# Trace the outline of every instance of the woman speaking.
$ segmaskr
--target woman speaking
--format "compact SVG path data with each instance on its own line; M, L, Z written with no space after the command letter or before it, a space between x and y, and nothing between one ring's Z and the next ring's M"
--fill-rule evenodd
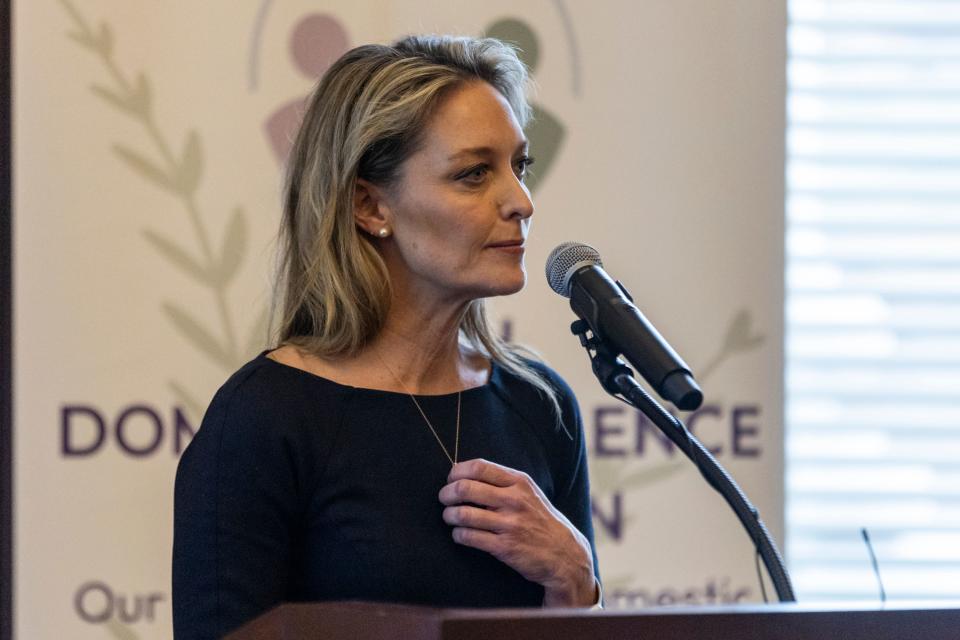
M523 129L529 117L525 69L511 48L493 39L427 36L407 38L391 46L362 46L347 53L330 68L312 96L290 158L281 231L281 259L275 316L277 346L244 366L215 395L196 436L180 461L176 479L173 566L173 622L177 639L217 637L282 602L354 599L459 607L538 606L592 606L599 602L584 439L575 397L555 372L506 344L489 328L483 298L516 293L525 283L524 252L533 206L523 179L532 161Z

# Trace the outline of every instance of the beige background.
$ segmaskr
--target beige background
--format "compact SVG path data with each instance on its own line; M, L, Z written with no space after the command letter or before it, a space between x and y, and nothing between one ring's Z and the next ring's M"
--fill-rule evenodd
M704 440L729 445L729 413L735 405L760 405L761 458L720 458L741 482L782 544L782 410L784 3L764 0L650 0L643 2L317 2L76 0L74 4L93 29L104 21L112 27L114 68L130 81L142 72L148 77L157 132L178 155L191 129L198 135L204 159L194 202L213 246L218 248L237 206L245 210L247 239L237 275L224 290L227 315L240 343L246 342L267 299L279 197L279 171L260 127L274 109L311 88L288 59L287 38L296 20L311 12L330 12L345 26L351 43L383 42L410 31L478 33L499 17L525 20L539 35L538 100L567 127L561 154L538 187L526 291L494 304L499 314L512 320L516 338L540 350L576 389L591 439L594 408L613 404L593 381L585 356L567 329L573 313L545 284L541 266L553 245L573 238L598 247L610 273L624 281L641 307L696 371L713 361L735 316L744 311L763 345L730 355L703 382L708 402L720 406L724 417L701 422ZM116 86L109 65L66 35L77 26L61 1L14 2L15 117L15 601L17 638L164 638L170 635L169 599L174 406L196 415L173 382L204 405L229 373L179 333L162 307L175 302L222 338L221 315L212 292L162 256L144 235L150 230L201 256L199 240L182 201L136 174L112 149L117 143L153 159L161 157L149 129L91 91L92 85ZM599 555L611 605L625 605L624 595L682 593L713 581L758 598L752 550L734 517L689 464L654 455L592 461L596 498L605 508L618 490L629 520L621 542L600 534ZM66 404L92 405L112 423L125 407L148 404L162 415L165 439L156 454L138 459L122 454L112 435L95 456L66 458L60 456L60 410ZM114 615L107 624L84 622L74 609L78 588L92 580L106 583L115 597ZM144 444L149 434L141 416L128 423L130 442ZM102 593L90 592L86 609L105 611ZM267 17L255 48L252 34L260 11ZM630 430L607 443L630 447ZM249 86L253 59L259 76L255 91ZM609 421L629 428L632 418L624 414ZM117 617L121 598L131 621ZM144 603L158 601L152 619ZM563 23L568 11L574 40Z

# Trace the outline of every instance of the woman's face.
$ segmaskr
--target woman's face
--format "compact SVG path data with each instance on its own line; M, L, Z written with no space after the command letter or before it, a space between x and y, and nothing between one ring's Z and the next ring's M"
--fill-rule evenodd
M379 209L394 234L381 246L396 289L418 297L458 301L514 293L525 285L524 251L533 205L523 180L529 162L526 138L505 98L487 82L475 81L454 90L442 101L428 123L419 149L402 164L398 182L381 194Z

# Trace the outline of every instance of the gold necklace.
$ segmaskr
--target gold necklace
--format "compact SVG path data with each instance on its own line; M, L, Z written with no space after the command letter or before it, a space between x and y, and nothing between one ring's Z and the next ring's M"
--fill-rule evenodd
M457 411L454 454L452 457L440 438L437 432L413 394L408 392L408 394L420 413L431 432L434 436L452 466L456 464L458 460L458 456L460 425L461 393L463 392L458 391L457 396Z
M378 358L386 369L390 372L411 399L421 415L429 429L437 441L446 457L450 462L452 466L456 464L458 459L461 407L461 397L462 391L457 391L457 410L454 453L452 457L414 395L409 390L397 374L388 366L378 352L376 354Z

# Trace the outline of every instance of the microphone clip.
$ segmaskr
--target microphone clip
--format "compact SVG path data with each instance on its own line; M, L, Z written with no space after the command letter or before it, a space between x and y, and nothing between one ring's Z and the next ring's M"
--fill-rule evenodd
M619 396L622 392L619 386L615 381L617 376L622 375L633 377L634 373L616 353L607 347L600 336L596 334L585 320L579 319L571 324L570 328L572 333L577 336L581 344L587 352L591 362L592 369L605 391L614 396Z

